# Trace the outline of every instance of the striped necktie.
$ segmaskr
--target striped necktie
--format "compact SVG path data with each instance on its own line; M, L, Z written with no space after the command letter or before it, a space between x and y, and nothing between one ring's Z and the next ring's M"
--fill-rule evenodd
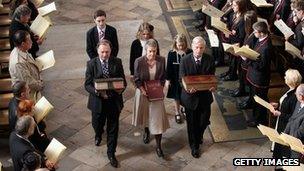
M105 78L109 78L108 62L105 60L102 62L102 69L103 75Z

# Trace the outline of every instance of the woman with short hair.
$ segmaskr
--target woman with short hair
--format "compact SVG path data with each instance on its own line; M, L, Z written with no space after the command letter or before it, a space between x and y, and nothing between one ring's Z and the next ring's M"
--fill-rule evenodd
M278 132L279 133L283 132L285 129L289 119L291 116L295 108L297 102L297 98L296 97L295 92L297 88L301 83L302 79L302 77L298 71L299 70L292 69L288 69L285 73L285 82L289 89L280 99L278 104L273 102L271 103L275 108L277 110L271 111L273 115L277 117L276 125L275 127ZM281 145L277 143L274 143L273 156L273 157L278 159L279 158L287 157L288 158L290 154L289 155L290 149L286 146Z
M146 42L145 49L147 53L143 56L135 60L134 75L134 79L136 87L136 91L134 99L134 103L132 123L135 126L141 126L146 128L144 133L143 140L145 144L149 143L150 139L150 132L155 135L156 143L157 146L156 151L158 157L165 157L161 148L161 143L162 135L169 127L169 123L167 118L163 99L153 100L149 101L146 86L145 86L149 81L154 80L163 87L165 83L165 58L157 55L157 43L154 39L150 39Z

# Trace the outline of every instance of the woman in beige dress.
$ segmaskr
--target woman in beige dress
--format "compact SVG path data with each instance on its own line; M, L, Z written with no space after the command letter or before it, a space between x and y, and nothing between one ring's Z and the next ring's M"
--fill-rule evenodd
M147 93L144 85L146 81L153 80L159 80L161 85L164 86L165 82L165 58L157 55L157 43L154 39L149 39L145 46L146 51L146 55L136 59L135 62L134 79L137 89L136 89L134 106L132 124L136 126L141 126L145 127L144 136L144 143L149 143L149 137L150 133L155 135L156 143L157 147L156 152L159 157L164 157L161 147L161 142L162 134L169 128L169 124L168 119L166 115L165 108L163 100L149 101L147 97Z

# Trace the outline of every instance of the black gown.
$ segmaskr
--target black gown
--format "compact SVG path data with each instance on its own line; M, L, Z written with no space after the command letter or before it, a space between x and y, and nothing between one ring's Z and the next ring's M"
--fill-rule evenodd
M170 81L170 85L168 89L167 98L171 98L176 100L180 100L181 90L182 89L180 84L179 81L179 69L180 61L182 56L180 55L178 55L176 51L171 51L173 50L169 51L167 60L167 64L166 79ZM192 52L192 50L191 49L187 49L185 54L183 56L184 56Z

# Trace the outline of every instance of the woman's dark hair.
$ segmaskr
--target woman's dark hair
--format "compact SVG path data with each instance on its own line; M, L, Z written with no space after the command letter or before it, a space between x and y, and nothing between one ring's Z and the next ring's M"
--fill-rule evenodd
M31 35L26 31L22 30L18 30L13 36L13 41L15 46L17 47L21 46L22 43L26 41L27 36Z
M246 37L250 35L253 31L252 25L257 22L257 15L255 11L251 10L252 11L247 11L244 16L245 25L245 29Z
M268 26L266 22L262 21L259 21L253 24L253 29L256 30L261 33L268 34L269 33L268 28Z

